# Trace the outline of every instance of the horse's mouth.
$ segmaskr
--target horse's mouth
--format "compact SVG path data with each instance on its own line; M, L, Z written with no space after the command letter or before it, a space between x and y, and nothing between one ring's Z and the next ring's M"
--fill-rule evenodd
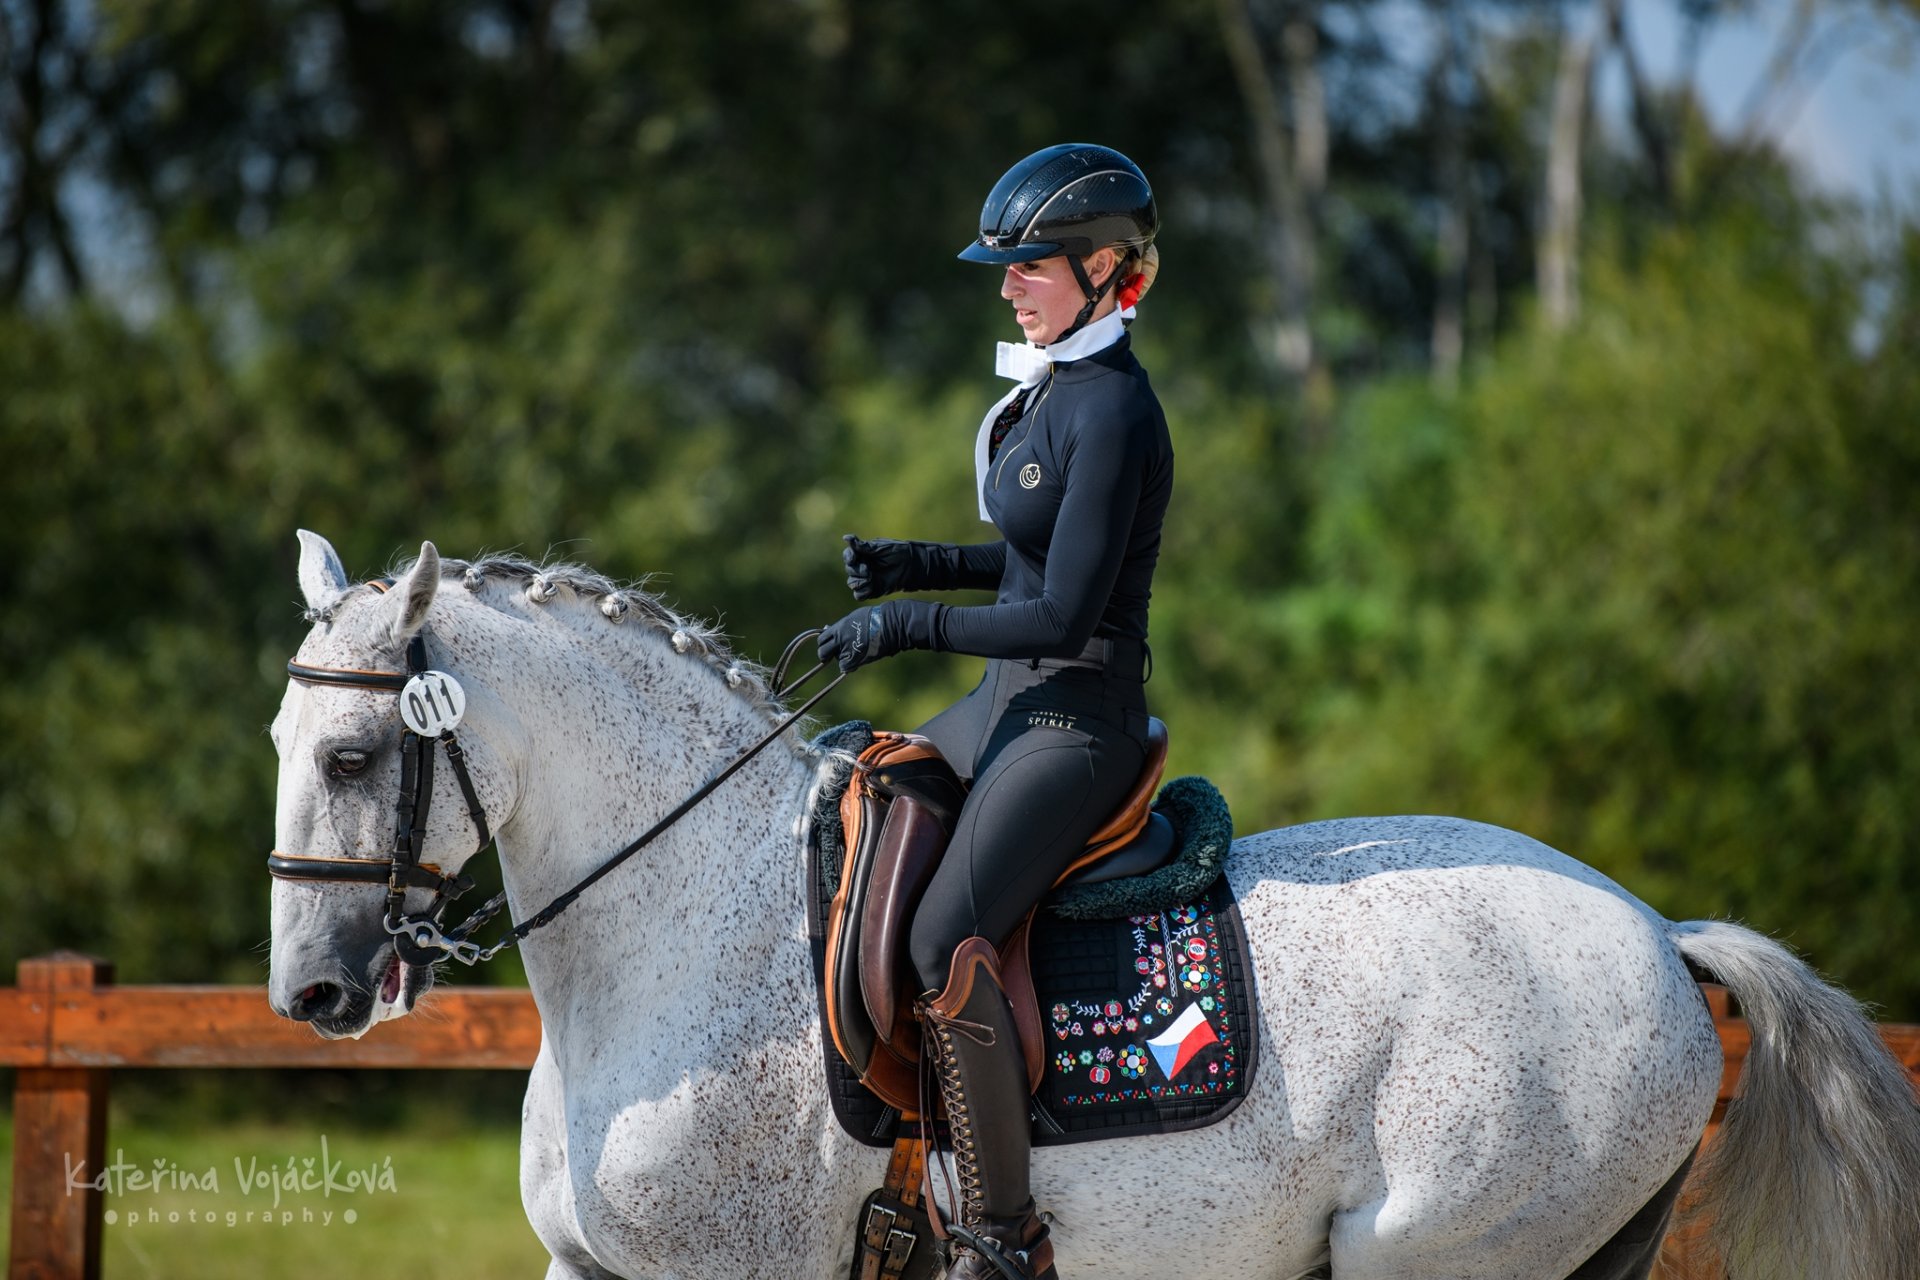
M378 980L347 992L338 1008L331 1013L314 1018L311 1026L326 1039L360 1038L380 1022L406 1015L433 983L433 972L430 966L406 964L390 945L383 948L372 969Z
M398 955L397 950L390 953L389 961L382 979L378 995L378 1002L383 1006L388 1006L400 1001L405 983L407 967Z

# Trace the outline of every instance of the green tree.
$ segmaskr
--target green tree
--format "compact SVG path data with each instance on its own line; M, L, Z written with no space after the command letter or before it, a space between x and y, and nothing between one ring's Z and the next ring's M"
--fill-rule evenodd
M1384 389L1357 406L1333 488L1314 516L1314 580L1287 602L1315 695L1300 756L1316 813L1431 808L1526 830L1603 868L1671 915L1732 914L1791 939L1852 987L1908 1014L1920 1007L1920 966L1885 950L1920 924L1920 850L1911 831L1912 796L1920 793L1919 696L1903 674L1920 619L1920 541L1900 504L1920 465L1911 425L1920 402L1897 340L1913 326L1913 254L1878 348L1864 358L1849 343L1862 303L1860 277L1790 247L1813 237L1754 216L1664 237L1634 271L1590 263L1588 318L1567 336L1518 339L1449 406L1411 389Z

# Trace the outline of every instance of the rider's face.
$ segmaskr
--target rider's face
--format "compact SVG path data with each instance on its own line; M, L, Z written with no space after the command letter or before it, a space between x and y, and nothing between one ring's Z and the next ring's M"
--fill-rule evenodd
M1008 264L1000 295L1014 306L1016 321L1029 341L1042 346L1054 340L1071 324L1086 300L1065 256L1056 256L1029 262ZM1115 266L1111 249L1100 249L1083 263L1090 279L1097 285ZM1112 309L1111 290L1103 298L1094 319Z

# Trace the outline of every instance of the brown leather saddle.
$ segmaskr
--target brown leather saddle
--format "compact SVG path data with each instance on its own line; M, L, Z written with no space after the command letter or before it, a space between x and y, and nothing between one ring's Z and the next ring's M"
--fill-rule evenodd
M930 741L916 735L881 731L860 755L840 805L845 852L839 885L828 912L825 975L828 1028L835 1048L869 1090L903 1113L917 1112L920 1029L912 1007L918 993L904 944L913 912L944 854L967 789ZM1108 881L1146 873L1170 861L1178 853L1172 824L1151 808L1165 765L1168 740L1164 723L1150 719L1146 762L1131 792L1053 887ZM1028 961L1029 914L999 952L1002 980L1014 1012L1031 1087L1038 1087L1043 1069L1042 1025Z

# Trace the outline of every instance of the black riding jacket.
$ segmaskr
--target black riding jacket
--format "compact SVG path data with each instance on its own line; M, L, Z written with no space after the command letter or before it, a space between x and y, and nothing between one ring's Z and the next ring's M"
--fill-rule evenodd
M1000 542L973 545L917 544L914 560L921 570L907 590L999 588L996 604L958 607L916 601L908 632L924 647L994 658L1075 657L1094 636L1146 640L1151 583L1173 481L1173 453L1166 419L1126 336L1116 342L1079 360L1057 364L1028 395L1025 410L990 461L984 489L985 507L1003 536Z

